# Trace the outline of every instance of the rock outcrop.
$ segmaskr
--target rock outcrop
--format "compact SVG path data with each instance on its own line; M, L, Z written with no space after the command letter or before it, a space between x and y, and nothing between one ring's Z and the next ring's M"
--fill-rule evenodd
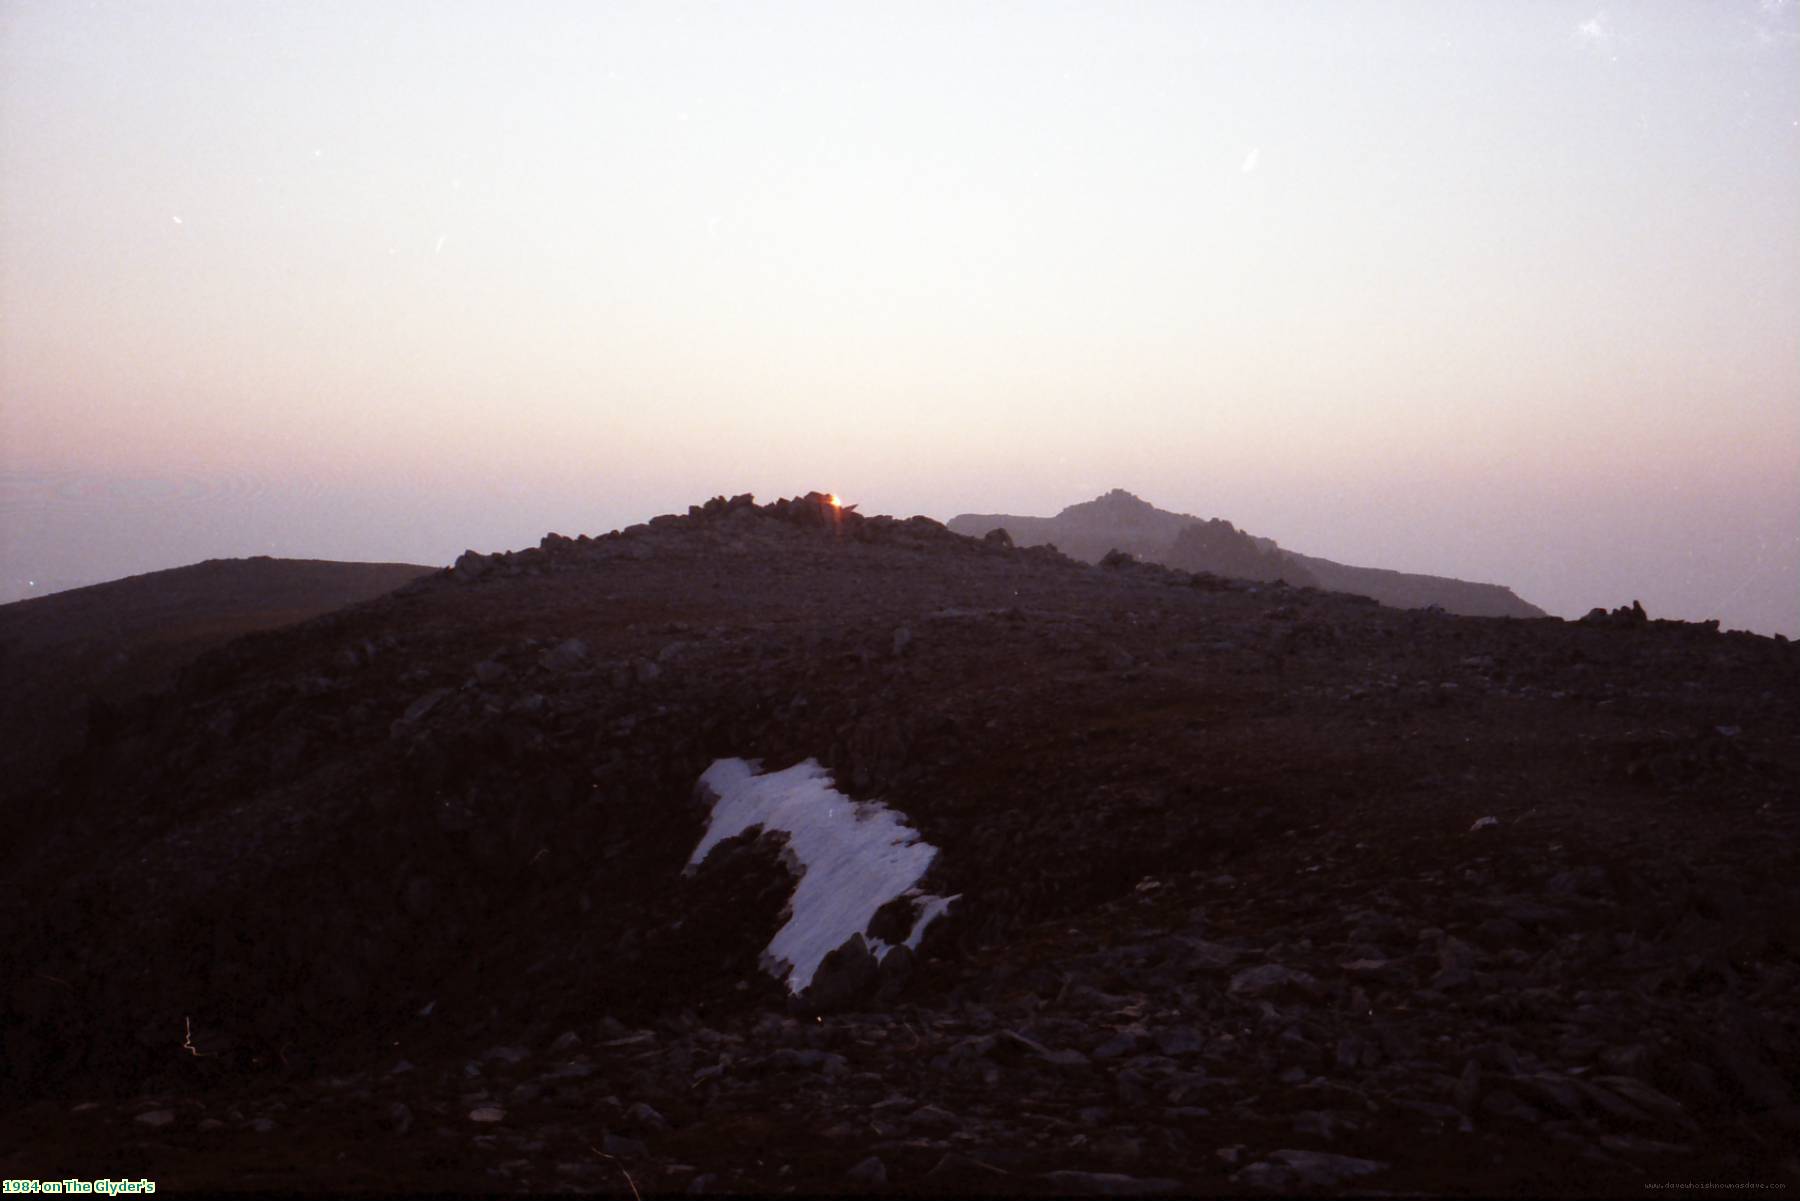
M1214 519L1209 521L1196 521L1182 528L1157 561L1179 569L1263 582L1281 580L1294 587L1320 587L1320 580L1298 558L1238 530L1230 522Z

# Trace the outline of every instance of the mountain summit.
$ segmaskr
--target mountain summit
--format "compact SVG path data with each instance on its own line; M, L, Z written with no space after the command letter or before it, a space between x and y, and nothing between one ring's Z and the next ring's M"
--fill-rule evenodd
M1437 608L1466 616L1543 617L1547 615L1503 586L1378 568L1352 566L1283 549L1274 540L1252 536L1219 519L1206 520L1161 509L1127 491L1115 488L1088 502L1072 504L1052 518L999 514L962 514L949 521L950 530L977 538L1002 527L1018 545L1052 544L1078 560L1097 562L1113 549L1179 569L1256 580L1284 579L1288 584L1359 594L1397 608Z
M152 1178L161 1192L1054 1195L1523 1194L1643 1195L1643 1181L1687 1179L1698 1154L1716 1179L1786 1180L1800 1046L1800 691L1796 645L1624 611L1592 621L1505 621L1390 608L1338 592L1258 584L1112 557L1099 566L917 518L869 517L817 493L771 504L723 497L619 531L478 555L357 603L210 647L153 697L121 701L44 785L6 812L0 879L0 1165L7 1179ZM1264 549L1222 521L1181 531L1215 554ZM1102 500L1158 528L1167 517L1117 496Z

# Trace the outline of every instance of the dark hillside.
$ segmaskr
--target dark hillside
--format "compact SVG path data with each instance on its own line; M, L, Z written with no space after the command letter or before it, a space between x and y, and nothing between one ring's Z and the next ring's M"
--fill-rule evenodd
M121 706L0 862L0 1128L8 1177L146 1176L173 1190L1006 1194L1377 1192L1642 1195L1645 1180L1790 1180L1800 1053L1800 653L1789 643L1639 616L1574 623L1407 612L1348 596L964 538L927 519L864 518L815 495L765 506L723 499L617 533L480 556L367 603L216 647L182 670L172 694ZM714 810L700 774L728 756L782 768L816 757L850 796L885 801L939 853L918 887L956 902L910 952L871 964L866 942L907 928L905 903L841 944L808 991L791 997L758 960L787 916L796 843L751 828L684 871Z
M205 650L250 631L290 624L386 593L434 569L406 564L355 563L259 558L218 560L121 579L0 606L0 676L8 683L0 695L0 803L41 779L60 757L80 745L93 700L109 706L168 685L178 669Z

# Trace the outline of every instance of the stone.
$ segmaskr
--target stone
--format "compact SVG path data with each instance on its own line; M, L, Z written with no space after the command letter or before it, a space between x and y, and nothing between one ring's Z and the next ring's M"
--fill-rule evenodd
M1544 885L1546 892L1567 896L1601 896L1606 889L1607 882L1605 869L1598 866L1589 866L1584 868L1566 870L1550 878Z
M863 997L877 979L879 966L862 935L858 932L824 957L803 997L803 1008L819 1014L835 1012L848 1008Z
M644 1102L636 1102L626 1111L626 1119L641 1128L656 1133L667 1133L671 1128L669 1121L656 1109Z
M873 1187L883 1186L888 1182L885 1166L879 1157L871 1156L859 1162L849 1169L846 1174L848 1178L861 1184Z
M544 670L557 674L576 669L588 661L589 650L585 642L576 638L568 638L539 657L538 663Z
M171 1109L155 1109L138 1114L134 1120L141 1124L155 1128L161 1128L174 1122L176 1116Z
M1546 905L1526 897L1505 897L1494 903L1498 907L1499 915L1528 929L1538 927L1567 925L1571 919L1568 910Z
M1519 1097L1517 1093L1505 1088L1495 1088L1485 1093L1480 1103L1481 1112L1489 1116L1536 1125L1544 1120L1543 1112Z
M1058 1192L1069 1195L1108 1196L1148 1196L1174 1194L1183 1191L1183 1184L1178 1180L1160 1177L1138 1177L1115 1173L1064 1170L1046 1173L1043 1178Z
M1483 944L1491 948L1501 948L1513 946L1519 943L1525 936L1524 928L1513 920L1502 917L1488 918L1475 927L1475 934Z
M1751 1108L1759 1110L1780 1109L1795 1102L1794 1097L1781 1072L1774 1068L1760 1046L1763 1023L1747 1019L1743 1014L1733 1013L1725 1017L1710 1046L1712 1065L1741 1095Z
M423 694L410 703L400 719L405 723L416 724L426 717L451 693L449 688L438 688Z
M1467 987L1475 982L1475 974L1467 968L1453 967L1444 969L1435 974L1429 982L1429 988L1417 994L1423 998L1429 993L1434 998L1439 998L1444 993Z
M452 569L452 577L460 582L471 582L488 574L494 566L492 558L469 549L464 552L456 559Z
M403 1102L396 1100L384 1107L379 1123L381 1129L393 1134L402 1135L410 1130L414 1121L413 1111Z
M935 1184L966 1181L972 1179L982 1181L983 1188L971 1189L979 1193L993 1181L1011 1175L1004 1169L958 1152L949 1152L942 1157L922 1178Z
M423 919L429 915L433 908L436 896L436 889L432 880L426 875L414 875L405 884L401 897L402 908L410 916L416 919Z
M1597 1090L1603 1088L1624 1099L1638 1108L1668 1123L1687 1126L1692 1124L1684 1108L1679 1102L1637 1078L1624 1075L1601 1075L1593 1078L1587 1082L1590 1089Z
M1182 938L1180 955L1183 965L1189 971L1199 973L1223 973L1242 957L1242 952L1235 948L1199 939ZM1218 877L1211 883L1221 887L1231 887L1236 883L1229 877ZM1219 886L1220 880L1227 882Z
M1683 1144L1674 1144L1626 1134L1604 1134L1597 1140L1603 1148L1633 1158L1668 1156L1692 1156L1693 1147Z
M576 1080L585 1078L593 1074L594 1069L591 1064L578 1061L569 1061L542 1075L542 1080L551 1081Z
M1071 1049L1052 1049L1033 1039L1012 1030L1004 1030L1001 1035L1012 1044L1023 1048L1039 1059L1057 1066L1073 1068L1087 1067L1090 1063L1089 1057L1081 1052Z
M1333 1188L1345 1181L1387 1170L1391 1165L1383 1162L1311 1150L1283 1149L1274 1152L1265 1159L1242 1170L1235 1178L1238 1182L1273 1191L1284 1192L1300 1188L1316 1189Z
M1571 1117L1579 1117L1583 1109L1583 1086L1573 1079L1551 1073L1537 1073L1516 1076L1508 1082L1527 1102L1556 1114Z
M479 1123L496 1123L505 1119L506 1112L503 1108L493 1105L475 1107L468 1115L470 1120Z
M814 1048L783 1048L769 1055L766 1061L768 1067L776 1069L789 1069L798 1068L818 1071L830 1079L848 1073L848 1062L844 1056Z
M638 1139L618 1135L608 1132L602 1142L602 1148L607 1155L622 1158L645 1158L648 1154L648 1149L645 1143Z
M1479 1100L1481 1091L1481 1070L1478 1062L1473 1057L1466 1062L1453 1094L1453 1100L1456 1108L1465 1114L1473 1112Z
M1313 1136L1328 1141L1332 1140L1346 1124L1340 1116L1330 1111L1304 1110L1295 1115L1292 1127L1295 1133Z
M880 960L876 993L876 1000L885 1004L896 1000L902 993L911 977L915 962L915 952L905 945L897 945L890 948Z
M1318 984L1314 977L1304 972L1293 970L1277 964L1266 964L1241 970L1232 976L1229 989L1232 994L1247 997L1273 997L1285 994L1297 994L1309 997L1318 993Z
M1110 1134L1098 1139L1092 1144L1094 1152L1114 1167L1129 1168L1138 1163L1143 1157L1143 1145L1141 1140L1121 1134Z
M1092 1058L1099 1060L1108 1060L1135 1053L1139 1045L1139 1036L1129 1032L1119 1032L1108 1037L1091 1051Z
M1122 647L1110 646L1103 650L1095 665L1101 670L1117 673L1130 672L1137 664L1136 658Z
M1168 1056L1178 1056L1195 1054L1204 1049L1204 1039L1192 1026L1178 1026L1161 1029L1152 1036L1159 1051Z
M1476 952L1468 943L1454 937L1447 936L1439 943L1438 956L1440 967L1443 971L1462 970L1472 970L1476 963Z
M1374 1050L1373 1044L1358 1035L1351 1034L1340 1038L1335 1049L1335 1061L1338 1069L1348 1071L1361 1066L1373 1066L1366 1058L1375 1058L1368 1053Z
M947 1131L960 1128L963 1122L952 1113L936 1105L925 1105L907 1115L906 1121L909 1126L921 1129Z
M1115 1077L1115 1093L1121 1103L1128 1106L1144 1106L1150 1103L1152 1081L1144 1073L1127 1068L1119 1071Z

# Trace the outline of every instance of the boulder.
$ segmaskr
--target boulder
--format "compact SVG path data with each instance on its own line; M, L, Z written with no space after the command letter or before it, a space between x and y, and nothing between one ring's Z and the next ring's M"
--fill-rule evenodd
M1310 1150L1283 1149L1273 1152L1267 1159L1251 1165L1234 1178L1241 1183L1278 1192L1291 1192L1297 1189L1321 1189L1334 1188L1349 1180L1387 1170L1391 1165L1378 1161Z
M898 998L911 976L916 956L910 947L899 945L888 950L879 963L876 999L883 1003L889 1003Z
M495 565L494 557L481 554L470 549L458 557L451 570L453 579L465 583L473 582L490 574Z
M1316 979L1307 973L1290 969L1277 964L1266 964L1238 971L1231 979L1229 990L1234 995L1252 998L1272 997L1296 994L1309 997L1317 995L1318 987Z
M808 1012L822 1014L848 1009L864 997L877 980L880 966L860 933L856 933L824 957L815 972L811 984L802 995L803 1008Z
M865 1186L878 1187L887 1184L887 1176L885 1166L879 1157L871 1156L857 1163L846 1174L849 1179Z
M1182 1183L1176 1179L1157 1177L1137 1177L1116 1173L1065 1170L1047 1173L1044 1178L1057 1192L1067 1195L1106 1196L1149 1196L1175 1194L1183 1191Z
M539 657L539 664L544 670L558 674L576 669L587 662L589 653L588 647L582 640L570 637Z

